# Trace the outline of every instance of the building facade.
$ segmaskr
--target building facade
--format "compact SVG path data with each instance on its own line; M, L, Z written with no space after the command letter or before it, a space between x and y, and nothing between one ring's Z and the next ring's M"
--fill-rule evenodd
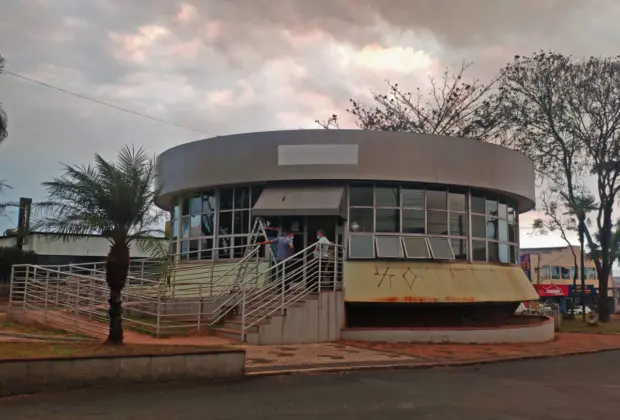
M580 266L580 246L563 246L561 247L529 248L521 249L521 260L524 271L536 289L542 299L552 299L558 302L564 311L571 306L571 300L575 299L580 302L581 293ZM588 305L593 305L595 300L598 296L599 283L595 263L590 259L586 257L584 266L585 282L585 295ZM620 310L619 291L614 282L613 274L610 274L608 281L608 297L610 309L614 311ZM573 287L573 280L576 273L578 278L576 287Z
M161 194L156 200L157 205L172 212L171 247L181 260L228 262L241 258L254 218L259 217L294 234L295 249L301 249L314 243L316 229L323 229L331 241L344 248L343 291L348 325L365 325L375 319L390 325L405 321L417 311L455 319L466 313L477 316L513 312L520 301L536 299L537 295L519 265L519 214L534 207L534 175L532 161L515 151L475 140L418 134L351 130L300 130L253 133L217 137L181 145L164 152L159 158Z

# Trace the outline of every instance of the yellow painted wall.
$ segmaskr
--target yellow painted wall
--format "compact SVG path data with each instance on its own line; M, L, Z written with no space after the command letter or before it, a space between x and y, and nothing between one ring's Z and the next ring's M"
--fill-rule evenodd
M399 302L452 303L463 302L511 302L537 300L538 295L519 266L503 266L488 264L403 262L399 261L390 262L380 261L345 261L344 266L344 292L345 302Z

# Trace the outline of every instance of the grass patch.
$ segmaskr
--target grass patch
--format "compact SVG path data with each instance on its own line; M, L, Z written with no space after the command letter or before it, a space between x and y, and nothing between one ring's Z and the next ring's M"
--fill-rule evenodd
M110 346L105 346L100 343L84 343L16 342L0 343L0 359L31 358L70 357L109 356L146 355L181 354L207 350L209 347L189 346L136 345Z
M0 331L14 333L47 336L59 336L70 337L89 338L87 335L72 333L62 329L57 329L53 328L45 329L38 328L34 326L30 326L17 323L5 318L0 318Z
M612 320L608 323L603 323L599 322L595 325L589 325L587 322L583 323L581 316L577 316L573 319L563 319L560 330L563 332L579 332L588 333L611 334L620 334L620 321L616 320Z

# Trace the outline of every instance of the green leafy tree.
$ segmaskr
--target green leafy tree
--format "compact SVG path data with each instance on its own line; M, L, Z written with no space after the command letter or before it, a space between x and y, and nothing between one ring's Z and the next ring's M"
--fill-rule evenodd
M156 236L160 236L163 232L158 227L164 219L164 213L154 207L153 202L159 191L156 182L155 157L149 157L143 149L136 150L125 146L119 153L115 162L109 162L96 153L93 165L87 166L64 165L64 174L42 184L48 193L48 201L37 204L35 210L41 215L36 224L37 228L52 232L56 238L64 240L75 240L79 235L96 233L104 236L111 245L106 260L106 280L110 290L109 309L109 335L105 344L123 344L123 339L121 294L126 282L130 261L130 247L132 243L144 249L158 249Z
M606 297L608 293L608 280L613 266L613 257L610 253L614 222L613 211L620 188L620 57L602 58L597 57L577 58L553 52L541 52L528 57L515 56L514 60L501 70L496 100L513 145L532 159L539 175L562 194L566 209L576 212L585 241L591 250L596 246L595 234L599 234L601 245L601 257L594 260L598 276L600 297ZM581 198L592 194L597 203L596 208L584 214L579 212ZM599 299L600 321L608 322L610 318L606 299ZM587 176L592 177L596 186L594 191L581 192L582 180ZM592 227L582 222L591 214L593 222Z
M8 125L6 113L4 111L2 107L2 104L0 102L0 143L2 143L6 138L8 134ZM4 59L1 54L0 57L0 73L1 75L4 69Z
M464 80L465 73L472 63L463 63L459 71L452 74L447 68L440 79L430 78L430 88L426 91L418 87L414 92L407 92L398 84L387 81L388 93L371 92L373 97L373 105L367 105L353 99L350 100L352 107L346 110L355 117L359 128L366 130L394 131L467 137L490 142L503 143L505 139L505 132L500 125L502 120L498 114L498 109L491 95L497 83L495 79L486 84L477 79ZM315 121L325 129L339 129L338 115L334 114L325 121Z

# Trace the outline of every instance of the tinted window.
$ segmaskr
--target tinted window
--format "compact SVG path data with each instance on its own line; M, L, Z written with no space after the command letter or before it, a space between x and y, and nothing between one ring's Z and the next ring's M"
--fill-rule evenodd
M399 187L377 187L375 190L375 202L377 207L400 207L399 198Z
M350 206L373 206L373 185L358 185L356 186L350 186L349 191L350 196L349 199Z
M485 204L486 200L484 196L478 196L472 195L471 200L471 209L472 213L485 214L486 210Z
M250 191L249 187L238 187L234 189L234 205L236 209L246 209L250 207Z
M375 228L377 232L400 232L400 210L386 209L379 208L375 210L376 212Z
M373 232L374 213L372 208L349 208L349 230L352 232Z
M448 233L447 220L447 212L443 211L427 211L427 229L429 234L435 234L444 235Z
M374 258L374 240L373 236L349 235L349 254L350 258Z
M431 257L426 238L405 237L403 240L406 252L407 258L418 258L427 259Z
M425 205L424 190L407 188L402 188L402 203L403 207L415 208L424 209Z
M442 259L447 260L454 259L454 255L450 245L450 241L445 238L429 238L429 244L431 249L432 255L434 259Z
M472 257L473 261L485 261L487 260L486 255L486 242L484 241L478 241L474 240L473 242L472 240Z
M499 262L499 254L498 243L494 242L488 242L488 261L491 262L495 262L495 263Z
M450 235L463 236L467 234L467 213L455 213L451 212L449 215L449 225Z
M459 193L450 192L449 195L449 209L452 211L466 211L466 198L465 194Z
M441 190L427 190L426 195L426 203L427 209L442 210L447 209L447 191Z
M403 253L402 245L400 237L396 236L378 236L375 238L377 251L377 256L380 258L403 258L404 254Z
M467 244L465 240L459 239L451 239L451 243L453 251L454 251L455 259L460 260L467 260Z
M233 189L231 188L225 188L220 190L220 210L229 210L233 208Z
M402 233L412 233L421 234L425 233L425 214L424 210L411 210L403 209L403 221L402 219L403 226Z

